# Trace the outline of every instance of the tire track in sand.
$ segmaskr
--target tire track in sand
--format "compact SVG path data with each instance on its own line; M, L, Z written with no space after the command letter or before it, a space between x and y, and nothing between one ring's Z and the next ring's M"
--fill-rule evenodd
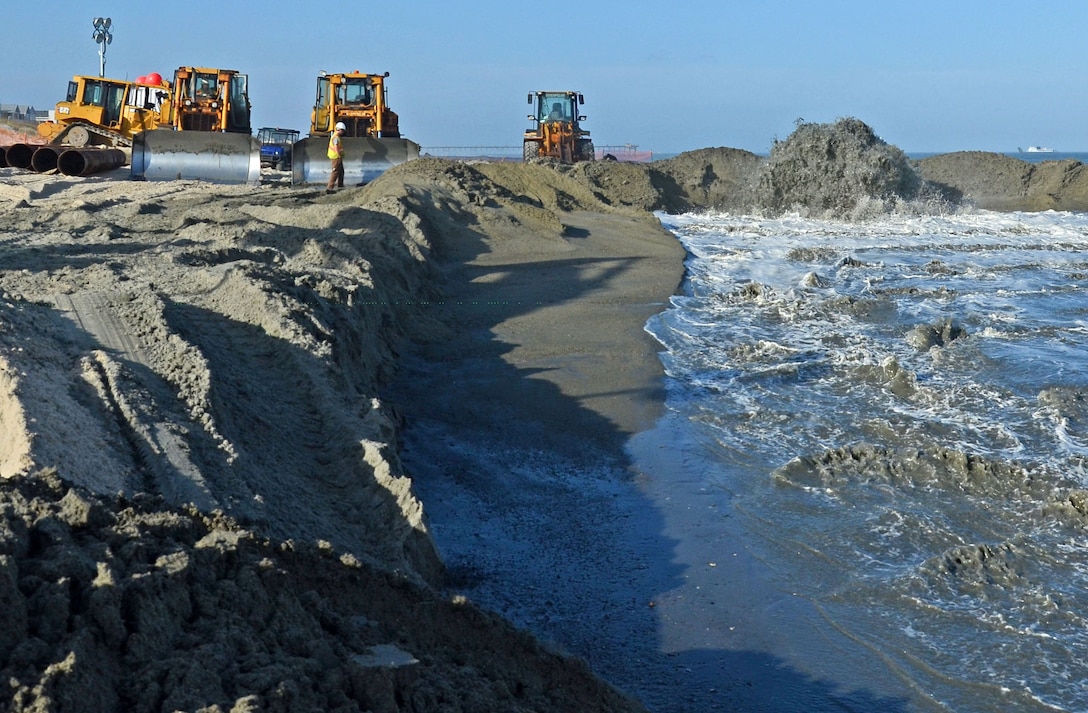
M93 354L91 376L111 411L116 415L120 428L133 447L135 458L144 470L147 487L175 504L193 503L199 508L207 510L219 506L200 469L191 458L187 432L176 417L169 416L175 409L163 406L176 401L174 389L155 372L148 353L114 310L113 301L126 298L119 293L82 292L68 295L53 295L53 301L57 308L83 331L92 336L102 348Z

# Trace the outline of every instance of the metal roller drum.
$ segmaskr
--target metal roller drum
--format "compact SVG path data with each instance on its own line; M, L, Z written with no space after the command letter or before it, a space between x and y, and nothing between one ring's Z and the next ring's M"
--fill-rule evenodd
M57 160L57 168L61 174L69 176L85 176L110 170L123 166L127 161L126 153L122 149L103 148L101 149L69 149L62 152Z
M0 146L0 168L8 166L6 158L7 146Z
M419 157L419 145L408 139L343 137L345 185L359 185L370 181L393 166ZM293 185L316 184L327 184L331 171L331 164L327 154L329 138L317 136L307 138L295 143L292 149L292 181Z
M145 180L202 180L218 183L243 183L256 186L260 181L260 143L253 136L246 134L219 132L157 130L138 133L133 140L131 159L131 178Z

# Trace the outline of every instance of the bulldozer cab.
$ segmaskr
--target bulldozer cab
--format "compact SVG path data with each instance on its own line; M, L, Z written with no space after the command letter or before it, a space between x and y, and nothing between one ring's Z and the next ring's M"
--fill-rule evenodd
M164 107L168 106L168 92L161 87L149 86L137 84L131 88L125 102L126 106L153 112L158 115L163 114Z
M368 74L357 72L350 73L320 74L317 81L317 94L311 118L310 136L328 136L337 122L343 122L347 128L344 136L354 138L400 138L397 114L387 108L384 80L389 74Z
M346 82L339 87L338 103L347 106L351 105L358 106L368 106L373 104L375 92L373 84L369 81L360 81L349 78Z
M528 102L535 110L527 116L533 123L533 127L525 131L523 142L523 158L527 160L546 157L569 163L594 159L594 151L589 132L581 129L580 123L587 118L579 114L579 106L585 102L582 93L571 91L543 91L528 94Z
M573 122L578 118L578 103L583 100L581 95L571 92L542 92L537 95L536 100L537 107L536 120L540 122L550 122L554 121ZM530 95L530 104L533 99Z
M174 73L174 110L171 124L177 130L215 131L251 133L250 115L251 111L248 95L248 76L234 70L182 67Z
M121 119L121 111L130 83L103 79L84 78L81 82L78 78L69 83L67 100L70 116L75 109L86 117L96 119L93 123L106 127L117 128Z

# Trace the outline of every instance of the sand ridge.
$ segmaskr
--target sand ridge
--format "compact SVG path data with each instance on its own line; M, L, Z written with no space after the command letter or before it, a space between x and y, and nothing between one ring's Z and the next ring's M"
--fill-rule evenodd
M0 235L0 406L6 430L1 497L7 525L0 540L4 606L25 614L7 619L0 656L13 711L49 705L58 710L299 710L433 710L445 700L451 709L639 710L640 706L593 677L582 662L548 651L496 618L438 594L444 574L420 503L398 458L398 414L377 396L408 340L434 343L450 331L426 305L441 298L442 275L432 239L468 221L486 226L479 234L514 244L533 234L532 252L563 254L562 206L610 210L589 193L543 166L532 190L523 184L507 191L476 169L422 162L407 174L330 197L317 190L218 186L196 182L142 183L109 177L73 179L3 170L5 226ZM385 604L361 600L355 586L328 588L328 581L369 581ZM497 664L492 657L511 646L528 648ZM209 665L177 667L199 651ZM361 639L353 620L376 621ZM288 586L266 580L274 572L288 572ZM461 249L456 238L439 248L454 256ZM651 218L638 223L670 241ZM403 666L381 662L394 648Z

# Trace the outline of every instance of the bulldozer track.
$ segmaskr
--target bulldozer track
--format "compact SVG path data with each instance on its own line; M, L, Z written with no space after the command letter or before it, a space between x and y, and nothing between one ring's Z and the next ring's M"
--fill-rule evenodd
M93 125L87 125L87 127L91 133L110 139L112 143L115 147L125 147L130 148L133 142L122 135L107 131Z
M78 121L70 124L56 137L51 141L51 145L62 146L71 146L75 148L83 148L103 145L90 143L86 146L76 146L66 142L71 131L77 127L85 130L89 133L106 139L109 146L117 148L131 148L133 141L118 133L112 132L85 121Z

